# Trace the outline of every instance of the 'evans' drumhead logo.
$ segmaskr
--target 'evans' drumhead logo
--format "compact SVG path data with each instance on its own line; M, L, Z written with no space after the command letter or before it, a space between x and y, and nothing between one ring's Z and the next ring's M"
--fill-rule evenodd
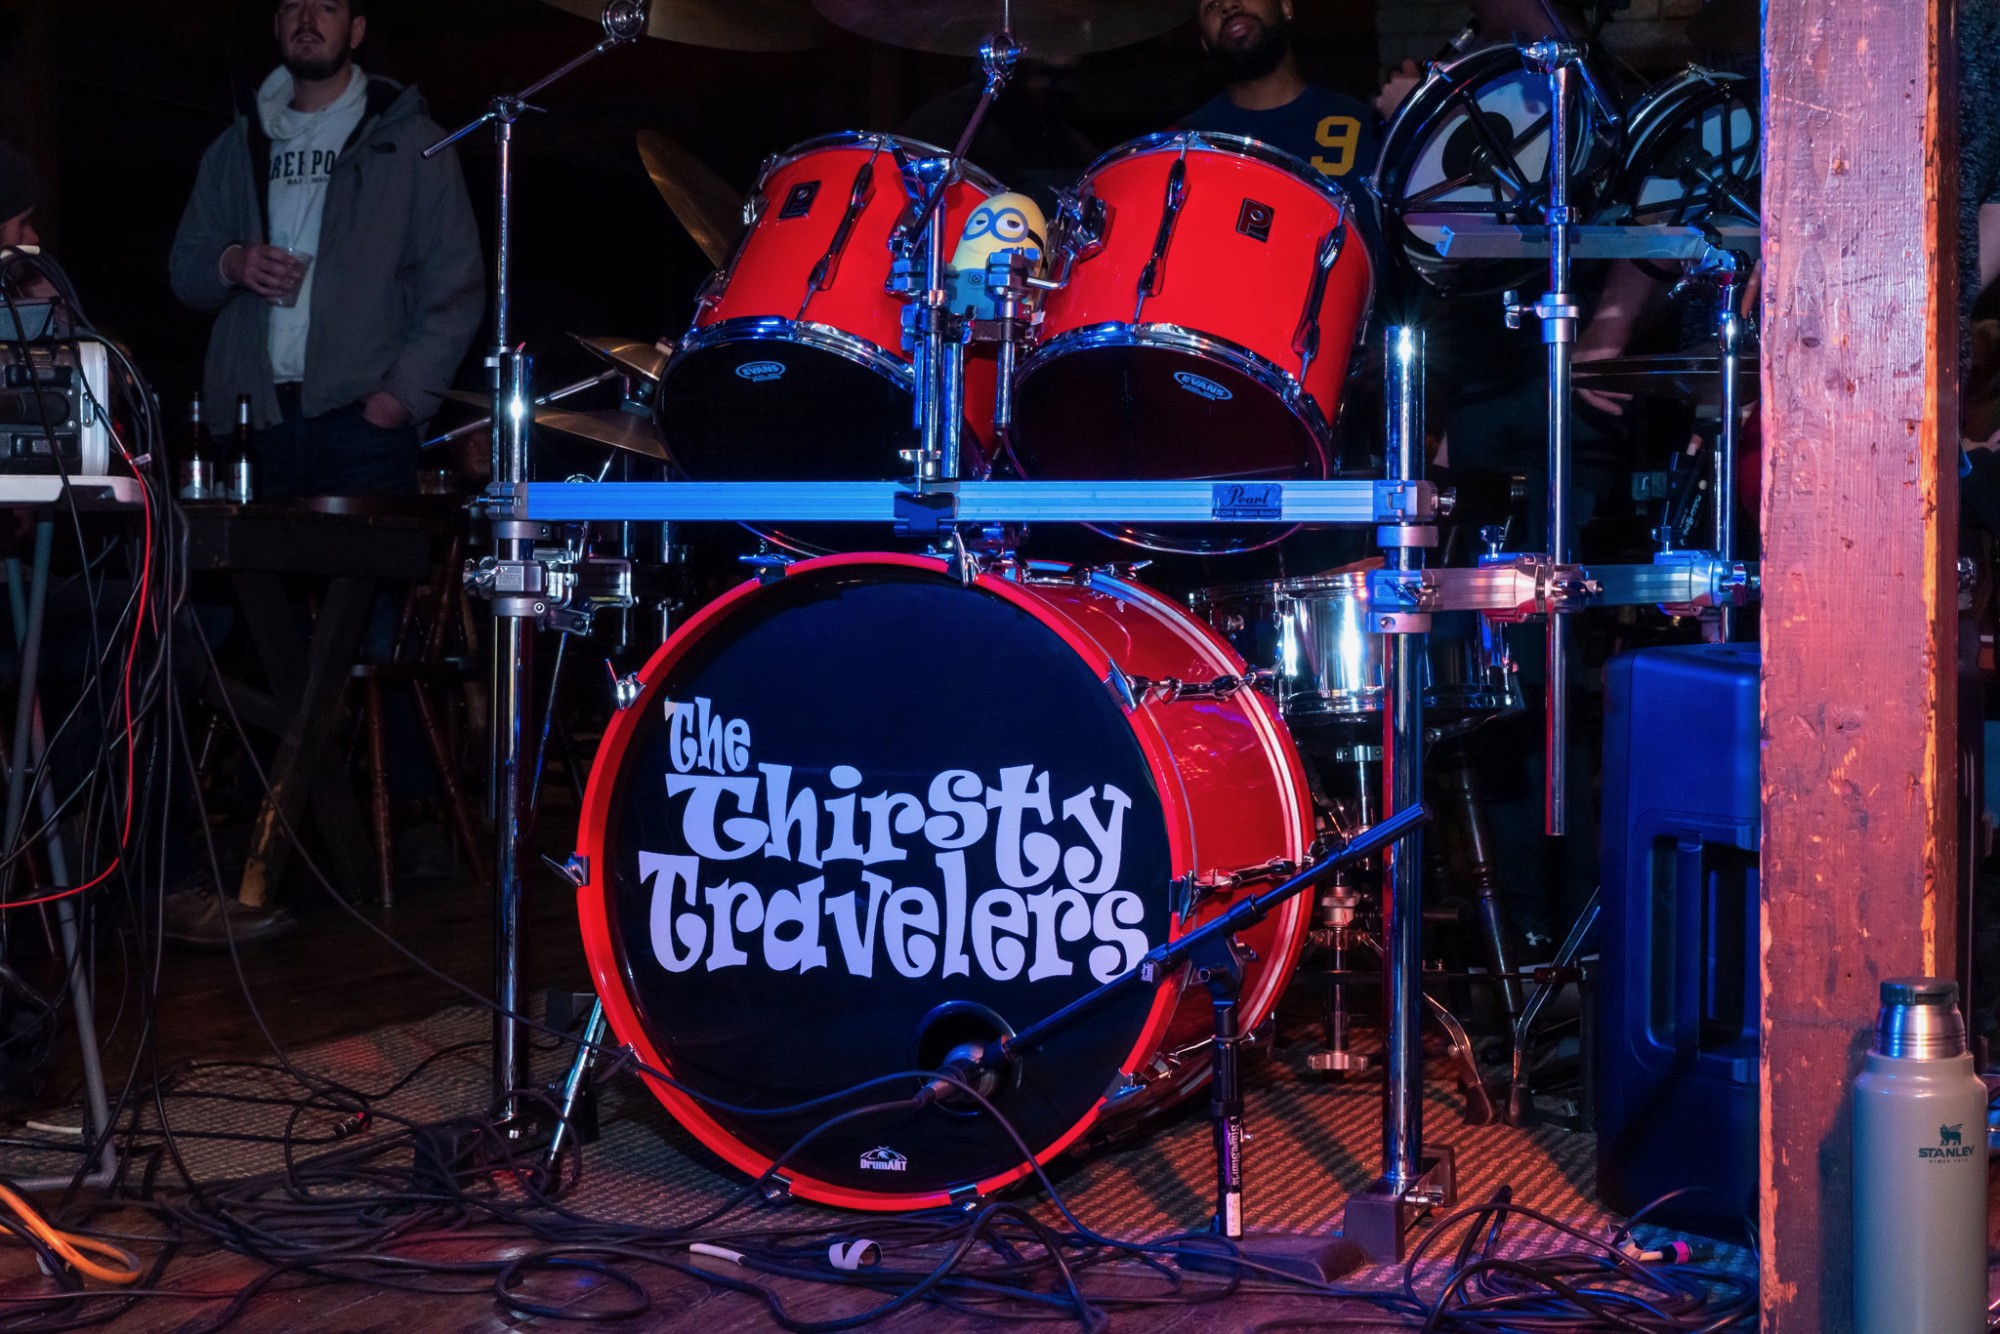
M1175 372L1174 379L1184 389L1198 396L1213 402L1227 401L1233 398L1232 392L1224 386L1212 380L1188 371Z
M772 360L760 360L741 364L736 368L735 373L740 377L755 383L763 383L780 379L787 373L787 368L783 363Z
M779 972L836 969L855 977L977 976L1001 982L1071 977L1081 964L1100 983L1133 968L1149 947L1140 895L1117 887L1125 854L1125 819L1133 798L1110 782L1063 794L1052 791L1051 771L1029 764L1002 767L992 774L950 768L895 792L845 763L824 770L824 791L788 764L753 763L750 721L720 716L708 698L666 702L668 828L660 837L674 852L638 851L639 881L650 888L649 935L654 958L669 973L749 967ZM987 865L999 885L970 883ZM749 883L746 871L784 884Z

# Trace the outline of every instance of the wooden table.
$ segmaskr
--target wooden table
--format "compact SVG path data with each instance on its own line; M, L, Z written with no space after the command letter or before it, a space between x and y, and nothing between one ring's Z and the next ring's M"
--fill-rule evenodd
M322 835L334 878L348 893L363 894L373 882L372 844L340 755L329 749L342 716L341 695L361 651L378 587L383 581L416 581L429 575L433 523L405 514L328 513L289 505L187 505L186 552L189 573L207 571L227 574L269 689L221 675L211 685L238 719L278 738L268 793L259 811L239 891L240 902L253 908L268 905L308 811ZM324 582L325 595L308 635L301 632L294 602L285 593L286 576L305 576Z

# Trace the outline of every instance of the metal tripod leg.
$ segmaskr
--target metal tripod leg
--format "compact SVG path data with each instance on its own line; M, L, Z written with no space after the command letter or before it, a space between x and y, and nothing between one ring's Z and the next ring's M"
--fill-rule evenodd
M595 999L585 1024L582 1039L564 1082L559 1109L559 1119L552 1133L544 1161L546 1167L551 1173L555 1170L561 1150L570 1130L571 1118L585 1079L596 1054L595 1047L602 1039L605 1027L604 1009L601 997Z
M1558 952L1549 974L1529 1000L1514 1026L1511 1083L1508 1102L1508 1123L1518 1126L1535 1124L1536 1118L1529 1075L1528 1046L1534 1026L1542 1011L1563 985L1563 973L1572 966L1594 932L1601 908L1599 891L1594 891Z

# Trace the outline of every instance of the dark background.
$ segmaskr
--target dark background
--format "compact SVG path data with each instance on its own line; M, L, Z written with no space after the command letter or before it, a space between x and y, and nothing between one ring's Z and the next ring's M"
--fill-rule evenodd
M650 40L610 55L545 92L517 131L515 327L541 358L541 384L582 365L564 330L647 338L681 333L690 319L693 290L709 267L651 187L633 145L638 130L652 127L682 141L738 189L746 189L765 155L835 130L898 130L915 109L973 78L976 63L895 50L829 28L818 50L779 54L734 53ZM0 135L30 152L44 172L44 202L36 217L46 242L72 273L97 324L129 345L175 416L196 386L208 321L179 307L166 284L167 254L203 149L229 122L233 86L254 88L276 64L269 0L0 0ZM533 0L378 0L358 61L366 70L420 85L438 122L449 129L479 113L492 93L523 87L595 40L596 25ZM1099 150L1165 126L1213 93L1190 21L1159 39L1052 71L1052 101ZM1378 83L1375 5L1364 0L1301 3L1298 30L1309 74L1368 98ZM460 147L491 261L494 150L488 130Z

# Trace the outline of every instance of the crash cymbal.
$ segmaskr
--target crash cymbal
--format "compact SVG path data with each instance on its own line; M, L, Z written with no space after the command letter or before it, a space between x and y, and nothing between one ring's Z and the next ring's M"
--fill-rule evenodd
M1721 399L1721 382L1716 354L1677 354L1626 356L1573 363L1573 381L1578 387L1607 392L1675 398L1694 405L1717 405ZM1759 361L1753 348L1738 357L1736 393L1740 404L1756 401L1761 391Z
M714 266L723 266L742 227L743 198L690 151L663 134L643 129L637 136L638 151L655 186L683 227Z
M571 411L539 407L535 415L535 425L540 428L662 461L668 460L669 455L661 435L650 416L619 408L591 411Z
M791 51L811 48L821 41L824 32L806 0L652 0L647 34L652 37L701 47L745 51ZM544 0L563 10L595 21L605 8L600 0Z
M657 384L671 354L671 345L615 338L586 336L572 332L569 336L583 348L627 374Z
M1183 0L1012 0L1011 31L1030 57L1047 59L1079 55L1135 44L1170 30L1189 18L1193 8ZM812 0L819 13L838 26L884 44L942 55L975 56L984 37L1002 27L1003 0Z

